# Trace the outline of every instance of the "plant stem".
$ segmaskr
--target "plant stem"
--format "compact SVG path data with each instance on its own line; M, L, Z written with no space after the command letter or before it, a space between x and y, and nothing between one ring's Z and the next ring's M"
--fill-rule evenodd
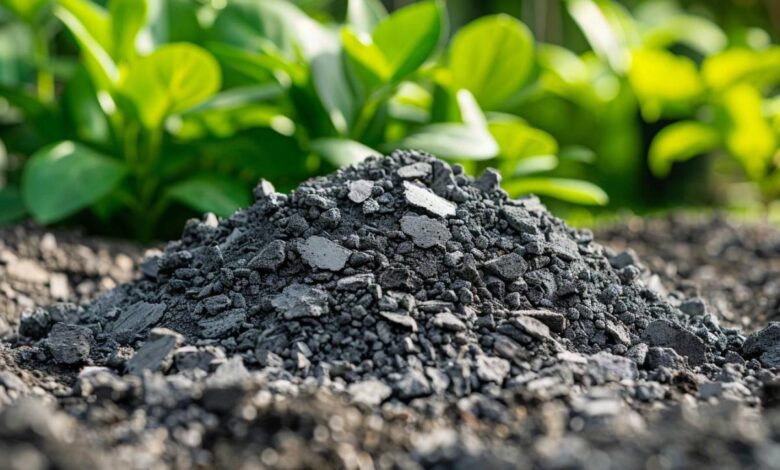
M50 63L50 59L47 36L42 27L33 27L34 48L36 57L37 83L36 85L38 97L43 103L49 103L53 101L55 94L55 88L54 75L49 71Z
M364 135L373 118L383 101L392 96L395 88L392 86L385 86L372 93L361 108L360 113L351 133L351 137L359 142Z

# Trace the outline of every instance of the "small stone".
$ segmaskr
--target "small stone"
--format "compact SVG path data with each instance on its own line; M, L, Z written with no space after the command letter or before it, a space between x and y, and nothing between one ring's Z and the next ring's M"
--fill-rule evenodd
M8 264L6 268L6 272L9 278L19 281L34 284L46 284L49 280L49 272L36 261L31 259L18 259Z
M222 313L212 318L207 318L198 322L199 331L199 335L204 338L221 338L228 334L237 332L246 320L246 310L242 308L237 308Z
M686 300L680 304L679 309L684 313L691 316L698 316L703 315L706 311L706 306L702 298L693 298Z
M338 280L336 286L338 290L356 291L366 289L375 284L375 279L374 274L368 273L363 274L358 274L342 278Z
M632 380L636 379L638 375L637 364L630 359L625 357L614 355L603 351L588 357L588 367L589 373L598 383L613 382L618 382L624 380Z
M650 347L647 353L646 362L647 367L651 369L656 369L660 367L665 367L671 369L680 370L685 368L685 361L674 349L666 347Z
M407 203L413 206L421 208L426 210L432 214L442 218L455 215L456 209L456 205L427 189L404 180L405 196Z
M519 233L538 234L537 222L528 212L528 210L522 207L514 206L504 206L501 211L502 214L513 229Z
M302 284L295 283L285 288L282 293L276 296L272 300L272 305L276 310L280 314L286 319L292 319L306 317L318 317L329 311L328 304L328 295L325 291Z
M439 221L426 216L421 216L406 214L401 219L400 225L403 232L411 237L415 245L421 248L430 248L436 246L442 246L451 239L451 233L445 224Z
M432 394L432 389L430 384L423 372L416 370L408 370L400 380L395 383L395 388L400 398L406 400Z
M484 264L485 269L509 281L515 280L519 278L526 272L528 265L522 256L516 253L511 253L491 260Z
M476 371L477 375L481 381L502 384L510 370L511 366L508 360L500 358L483 355L476 356Z
M482 192L489 193L500 189L500 185L502 178L499 172L492 168L487 168L479 178L474 182L475 186L481 190Z
M761 354L759 359L763 366L769 368L773 368L780 369L780 344L777 344L774 349L768 351Z
M441 312L443 313L438 313L434 316L433 323L437 327L449 331L457 332L466 330L465 324L453 314L449 312Z
M408 315L389 312L380 312L380 316L386 320L391 323L408 329L413 332L417 332L418 328L416 321L412 317Z
M138 349L134 355L127 363L127 373L135 375L140 375L144 370L166 372L172 366L174 351L183 340L182 336L174 331L163 328L156 328L151 331L150 338L142 347Z
M628 346L631 344L631 339L630 334L628 330L624 325L607 320L605 329L610 336L617 341L622 344Z
M374 184L372 181L361 179L349 183L349 190L348 197L352 202L360 204L367 200L371 195Z
M110 325L110 331L132 338L136 335L155 325L159 322L166 310L165 304L161 303L138 302L122 310L118 318Z
M352 252L335 242L323 237L317 236L311 236L300 246L298 250L304 260L312 267L325 270L335 271L339 271L344 268Z
M780 322L771 322L767 327L748 336L743 345L742 350L745 355L750 356L756 356L773 349L780 343Z
M549 340L554 341L550 333L549 327L540 321L532 317L523 315L514 317L507 323L523 331L527 334L539 340Z
M352 402L363 404L369 406L376 406L380 404L392 394L392 389L380 380L372 379L350 384L347 390L352 397Z
M211 348L200 348L193 346L184 346L175 350L174 355L174 363L177 370L181 371L199 369L207 371L210 370L212 364L216 361L224 358L224 354L221 349Z
M620 269L624 268L628 266L639 266L638 256L632 249L628 249L608 258L611 266L615 269Z
M281 240L274 240L269 243L254 257L248 262L247 267L258 270L265 271L275 271L284 263L286 256L286 243Z
M512 312L516 315L523 315L531 317L545 324L553 331L561 333L566 329L568 322L565 316L559 313L547 310L523 310Z
M642 335L643 340L652 346L665 347L669 347L675 350L679 354L687 357L690 364L693 366L702 365L705 361L706 345L699 337L689 331L666 320L655 320L649 324Z
M53 327L46 340L46 346L53 357L55 362L60 364L73 365L85 362L89 358L93 336L92 331L88 328L76 325L63 323L56 323Z
M432 171L432 167L429 163L423 162L419 162L401 167L397 171L398 176L402 178L407 179L423 178L429 175Z
M222 294L210 297L205 300L204 303L205 310L211 315L215 315L225 310L230 306L231 302L230 298L227 295Z

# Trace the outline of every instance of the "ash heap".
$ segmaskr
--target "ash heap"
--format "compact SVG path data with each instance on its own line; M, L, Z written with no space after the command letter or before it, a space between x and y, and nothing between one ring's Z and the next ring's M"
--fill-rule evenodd
M109 366L122 373L140 374L145 370L168 372L213 369L228 357L240 356L246 369L262 369L272 376L298 382L310 378L345 389L375 405L390 397L405 400L432 395L466 396L473 392L500 389L526 390L539 371L562 363L579 364L616 379L635 379L670 370L698 370L706 375L718 374L726 362L746 363L742 356L756 357L767 366L777 365L779 353L771 350L771 327L746 345L738 331L720 327L699 299L669 299L650 287L653 280L630 252L610 253L594 242L590 231L572 229L553 216L533 197L511 200L499 186L500 176L490 169L474 181L462 169L417 152L398 151L305 183L287 197L264 181L255 189L256 203L219 223L213 218L188 223L181 238L142 266L143 278L117 288L85 307L62 305L33 311L22 318L20 334L41 340L42 349L57 363L71 365L87 364Z

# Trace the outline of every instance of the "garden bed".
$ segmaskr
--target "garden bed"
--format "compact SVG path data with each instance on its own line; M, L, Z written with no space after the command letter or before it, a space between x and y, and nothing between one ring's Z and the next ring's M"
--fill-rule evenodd
M83 303L119 283L142 276L138 268L142 250L136 246L22 225L0 231L0 293L8 339L0 345L0 455L8 455L9 468L36 468L51 464L65 468L101 467L146 468L157 465L184 468L197 465L233 468L240 466L349 468L438 466L507 467L534 465L544 469L577 466L599 468L691 467L696 465L773 467L780 457L780 385L770 369L732 354L723 362L695 370L686 366L663 364L638 370L628 361L606 352L588 356L565 350L512 379L516 387L503 389L487 384L458 398L443 392L430 397L396 397L380 405L385 392L381 384L346 390L284 375L252 374L235 361L212 357L220 366L213 370L182 367L188 361L198 361L213 342L198 341L190 356L175 356L180 373L169 376L148 371L119 378L101 367L55 366L45 352L27 339L12 334L22 308L62 301ZM723 325L741 325L749 331L759 331L778 316L780 231L765 225L729 222L721 218L679 215L661 219L631 219L598 232L596 238L614 249L610 257L630 247L656 277L647 273L646 282L673 302L689 301L685 311L703 307ZM120 367L136 352L116 345L116 358L105 365ZM680 356L668 352L655 361L677 361ZM166 341L174 336L162 332L148 342ZM330 267L333 258L314 258L314 262ZM550 340L549 332L537 330L533 333ZM357 185L352 201L363 198ZM451 318L444 328L460 327ZM708 378L716 366L720 379ZM241 351L241 336L232 347Z

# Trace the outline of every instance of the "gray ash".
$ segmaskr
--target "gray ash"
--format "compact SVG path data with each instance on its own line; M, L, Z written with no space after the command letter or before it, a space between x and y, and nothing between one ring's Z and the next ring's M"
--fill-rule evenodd
M164 327L184 336L186 347L218 347L230 355L241 355L247 368L267 368L285 379L313 377L321 380L354 383L377 379L392 386L398 397L407 398L448 392L459 396L484 388L511 384L511 379L551 364L564 353L605 354L617 365L623 355L642 367L648 347L671 348L690 368L720 359L744 340L735 330L723 330L704 310L693 316L670 304L650 286L649 275L630 253L609 253L594 241L590 231L573 229L551 215L535 196L512 200L500 189L497 174L489 170L477 181L465 175L458 165L452 166L418 152L397 152L305 183L290 195L277 194L266 181L257 186L255 204L219 223L190 221L180 240L169 244L162 255L145 262L142 279L113 290L80 311L79 323L92 329L97 344L90 352L95 364L116 364L120 345L138 346L156 337L149 337L151 328ZM67 357L67 362L83 357L81 352Z

